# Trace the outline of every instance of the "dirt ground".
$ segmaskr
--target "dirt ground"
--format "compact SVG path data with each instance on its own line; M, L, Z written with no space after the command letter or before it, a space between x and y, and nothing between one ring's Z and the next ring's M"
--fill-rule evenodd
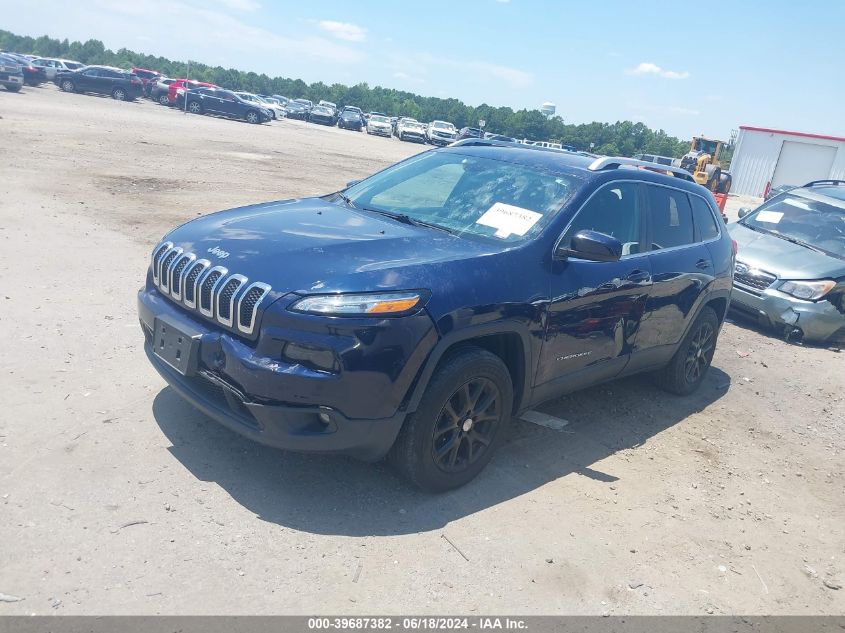
M793 346L738 321L725 325L711 372L699 393L687 399L666 395L642 377L613 383L547 404L541 410L570 421L561 432L516 421L502 450L478 480L451 494L429 496L410 489L387 468L335 457L288 454L251 443L208 420L169 390L144 358L134 302L154 244L168 228L206 212L248 203L327 192L419 150L420 146L285 120L261 126L182 114L147 102L129 103L61 92L48 85L16 94L0 91L0 286L0 334L3 401L0 416L0 594L0 614L493 613L556 614L845 614L845 495L844 482L845 355L823 348Z

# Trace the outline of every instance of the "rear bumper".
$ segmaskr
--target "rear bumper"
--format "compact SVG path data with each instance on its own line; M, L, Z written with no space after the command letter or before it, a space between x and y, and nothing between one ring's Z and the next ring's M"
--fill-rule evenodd
M788 328L799 328L805 341L820 343L845 340L845 315L828 301L803 301L772 289L764 290L758 295L734 285L731 298L731 307L739 310L755 319L763 326L781 330Z

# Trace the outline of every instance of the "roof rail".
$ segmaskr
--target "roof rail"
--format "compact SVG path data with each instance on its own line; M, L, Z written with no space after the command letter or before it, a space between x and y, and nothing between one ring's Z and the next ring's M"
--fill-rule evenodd
M818 186L829 185L845 185L845 180L833 179L824 179L820 180L812 181L803 185L803 188Z
M450 147L475 146L485 146L504 147L524 149L528 149L538 151L561 153L570 155L575 154L567 150L550 147L545 147L538 145L528 145L513 141L501 141L492 139L470 138L455 141L447 146Z
M677 177L693 182L695 181L691 174L687 171L679 167L669 166L641 160L621 157L603 157L597 159L589 165L588 169L592 171L600 171L619 168L623 166L637 167L657 172L668 172Z

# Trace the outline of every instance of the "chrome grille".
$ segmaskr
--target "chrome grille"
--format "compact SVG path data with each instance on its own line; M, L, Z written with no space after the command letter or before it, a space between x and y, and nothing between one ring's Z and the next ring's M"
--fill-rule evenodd
M197 310L204 316L245 334L252 334L256 323L258 309L261 303L271 292L271 286L260 282L250 282L247 277L239 274L230 274L224 266L213 266L208 259L198 259L194 253L183 252L182 248L174 246L172 242L165 242L156 247L152 254L152 274L154 284L165 296L191 309Z
M754 268L742 262L737 262L735 266L734 275L734 283L743 289L754 294L759 294L764 290L770 287L777 279L776 275L765 271Z

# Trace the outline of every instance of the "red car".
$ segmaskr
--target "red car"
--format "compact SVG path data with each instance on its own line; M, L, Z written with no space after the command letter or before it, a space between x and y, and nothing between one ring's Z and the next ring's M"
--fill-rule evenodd
M133 67L131 72L138 76L142 83L144 95L149 96L149 91L156 81L164 75L156 71L137 67Z
M171 84L170 83L168 94L168 101L171 105L175 105L178 98L184 94L185 87L186 83L189 89L194 89L200 87L209 87L214 88L219 87L214 84L210 83L193 80L189 80L184 78L182 79L178 79Z

